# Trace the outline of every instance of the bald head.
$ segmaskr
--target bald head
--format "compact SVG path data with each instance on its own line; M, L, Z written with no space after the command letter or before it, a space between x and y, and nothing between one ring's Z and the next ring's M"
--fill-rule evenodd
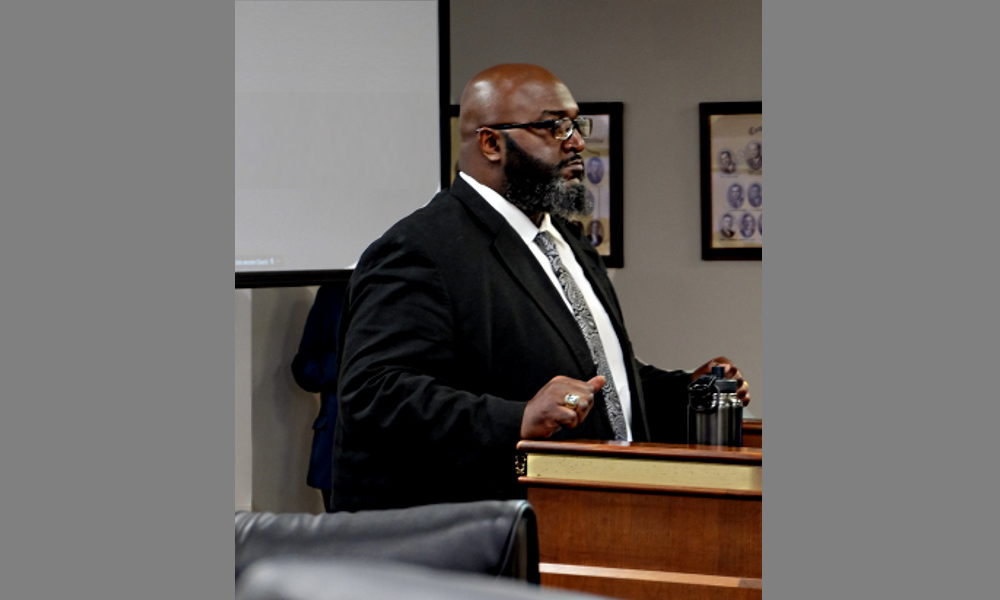
M554 74L540 66L528 64L501 64L489 68L474 76L466 85L460 99L460 116L459 121L461 144L459 156L460 169L485 184L496 189L502 180L503 141L495 132L483 131L476 133L479 127L503 123L522 123L576 115L578 107L569 90Z
M461 109L460 124L463 137L472 134L477 127L489 124L541 119L539 102L555 94L561 94L572 103L572 97L565 85L552 73L540 66L528 64L501 64L485 70L473 77L464 88L460 101Z

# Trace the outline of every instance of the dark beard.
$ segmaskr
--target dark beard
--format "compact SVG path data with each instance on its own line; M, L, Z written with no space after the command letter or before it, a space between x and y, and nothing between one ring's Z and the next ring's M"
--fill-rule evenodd
M505 132L504 136L508 150L508 160L504 167L505 180L501 193L504 197L530 217L546 212L568 219L575 215L589 215L593 209L593 200L587 197L585 185L580 181L572 181L564 179L560 172L569 162L580 157L575 155L551 167L526 152Z

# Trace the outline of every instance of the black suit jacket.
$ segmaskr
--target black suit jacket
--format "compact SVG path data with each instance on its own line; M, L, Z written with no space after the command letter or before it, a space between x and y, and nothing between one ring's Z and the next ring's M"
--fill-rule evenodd
M533 255L504 219L459 176L452 187L437 194L429 204L397 223L365 251L351 277L341 328L340 411L335 438L333 506L337 511L521 496L514 472L515 450L525 403L556 374L586 380L597 374L588 346L569 310ZM599 255L560 219L553 219L555 227L566 238L613 323L626 359L632 399L632 429L635 440L650 440L640 376L617 299ZM590 415L577 429L560 431L553 439L614 439L600 394ZM656 371L664 381L682 381L681 372Z
M313 423L313 438L307 476L307 485L324 490L331 488L334 427L337 415L337 330L346 283L326 283L319 287L305 323L298 350L290 365L295 382L306 391L320 394L321 400L320 409Z

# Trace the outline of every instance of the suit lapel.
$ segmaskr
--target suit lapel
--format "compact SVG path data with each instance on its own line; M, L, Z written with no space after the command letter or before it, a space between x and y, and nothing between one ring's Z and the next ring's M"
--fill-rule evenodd
M493 236L494 253L513 281L522 288L557 332L573 355L583 373L596 373L588 345L571 313L538 262L506 220L460 177L456 177L451 191Z

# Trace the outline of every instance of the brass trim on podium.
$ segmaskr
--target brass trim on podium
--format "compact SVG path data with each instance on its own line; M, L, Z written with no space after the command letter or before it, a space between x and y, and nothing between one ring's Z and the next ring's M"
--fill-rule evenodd
M626 484L655 485L725 490L762 491L761 466L661 460L562 455L558 454L527 454L526 478L538 478Z

